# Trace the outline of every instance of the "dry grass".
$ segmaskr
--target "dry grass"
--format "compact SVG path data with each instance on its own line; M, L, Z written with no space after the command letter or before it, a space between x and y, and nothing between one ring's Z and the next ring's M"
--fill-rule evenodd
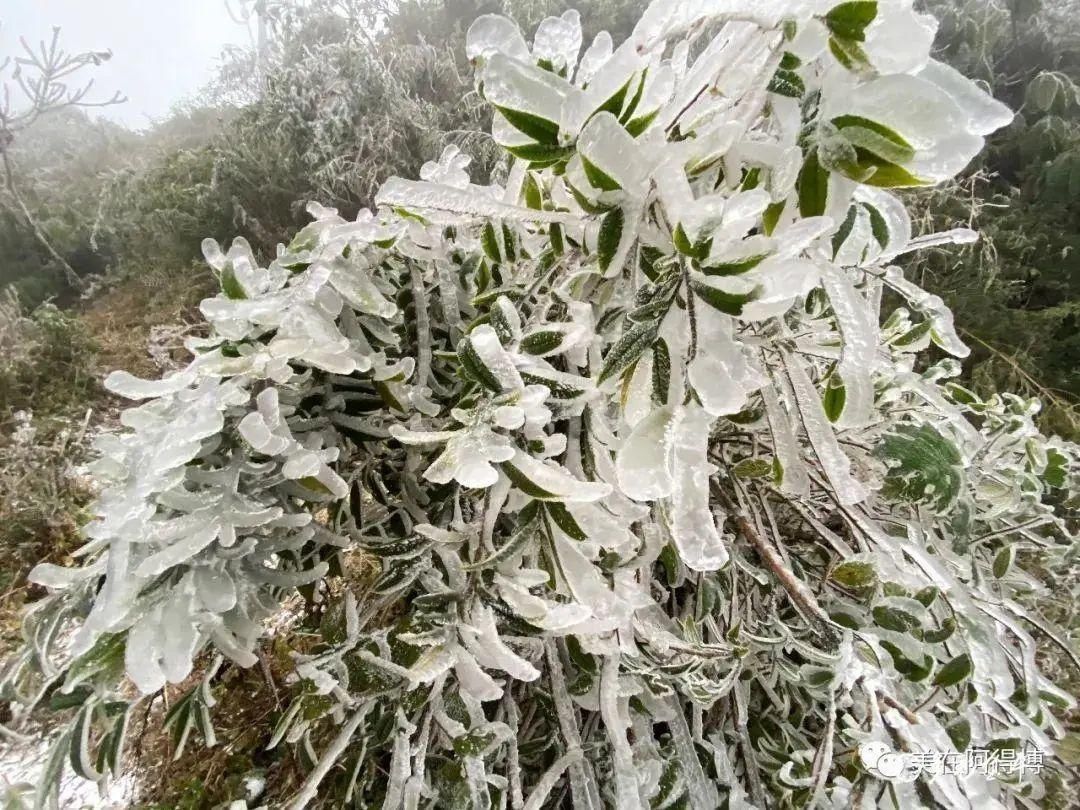
M97 367L102 374L114 369L123 369L140 376L157 376L161 369L148 350L148 342L157 326L177 324L193 334L203 323L197 303L215 291L216 281L207 267L194 266L190 268L150 273L123 281L88 303L80 316L99 348ZM185 352L181 345L171 347L174 359L180 360Z

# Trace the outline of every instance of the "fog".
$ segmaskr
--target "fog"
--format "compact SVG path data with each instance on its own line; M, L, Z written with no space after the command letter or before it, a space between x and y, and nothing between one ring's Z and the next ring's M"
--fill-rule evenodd
M22 52L17 39L24 36L32 46L51 36L52 26L61 26L61 43L68 52L111 49L113 57L94 72L93 98L106 99L118 91L127 97L127 103L101 108L98 113L137 130L166 115L175 103L195 92L212 78L218 58L225 46L248 43L247 29L233 20L223 0L101 0L95 3L84 0L6 0L0 9L0 53L7 55Z

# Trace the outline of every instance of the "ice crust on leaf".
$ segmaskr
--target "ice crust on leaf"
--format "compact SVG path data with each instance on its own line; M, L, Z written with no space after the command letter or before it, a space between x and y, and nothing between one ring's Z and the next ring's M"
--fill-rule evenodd
M452 145L420 167L419 179L390 178L353 221L312 202L306 226L264 266L245 240L202 246L222 290L200 304L209 332L186 342L192 362L157 382L114 371L106 387L131 401L116 432L101 434L90 470L99 492L72 569L41 563L30 578L51 591L27 616L28 645L2 678L5 696L86 695L94 730L66 736L106 746L112 708L136 703L120 671L144 694L203 675L172 716L212 738L213 659L254 666L265 633L279 633L299 595L323 617L293 659L272 746L292 746L308 772L295 803L415 808L436 800L537 810L559 800L581 807L763 807L790 800L846 808L858 793L849 752L894 738L913 748L990 747L1013 737L1046 748L1065 732L1055 713L1071 701L1038 670L1030 613L1012 597L1030 585L1015 548L1066 544L1080 449L1037 431L1038 401L1005 394L984 398L956 383L958 363L917 358L931 342L958 358L967 354L945 305L888 264L908 251L971 241L968 229L914 236L903 199L890 189L937 183L959 172L1011 114L971 81L929 57L934 23L907 0L843 3L832 0L655 0L624 43L601 31L585 48L576 11L544 19L529 38L508 18L485 14L468 29L465 46L506 162L489 186L471 182L469 154ZM1043 795L1038 775L1014 781L926 778L920 788L893 782L899 802L1007 806ZM354 595L356 559L373 572ZM82 749L57 760L91 761ZM385 762L389 778L363 765Z

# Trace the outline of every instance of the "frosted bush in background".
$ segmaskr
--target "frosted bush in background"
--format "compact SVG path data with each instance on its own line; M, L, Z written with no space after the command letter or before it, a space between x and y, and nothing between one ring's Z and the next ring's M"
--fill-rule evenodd
M308 772L292 808L316 799L362 807L652 807L1038 805L1040 776L933 775L886 785L858 757L864 750L963 751L970 746L1049 750L1063 729L1052 712L1074 702L1038 673L1034 635L1059 637L1015 598L1040 586L1015 563L1016 552L1066 545L1077 448L1040 435L1032 421L1039 403L1003 394L984 401L952 381L967 350L953 329L951 313L891 263L907 251L975 238L969 230L915 236L896 189L934 184L959 172L1012 113L928 53L936 24L904 2L653 2L629 39L617 47L605 33L583 44L576 12L543 21L530 44L509 19L481 16L466 38L481 94L496 110L492 134L510 162L505 186L471 184L467 156L451 146L415 180L392 178L354 222L313 203L313 221L265 268L244 241L203 247L223 291L201 305L213 334L186 343L196 359L157 382L114 371L106 385L137 403L122 416L128 432L100 439L101 496L76 569L40 564L32 578L55 592L27 617L28 648L6 673L6 693L32 705L47 697L77 711L54 750L37 801L45 806L67 759L87 779L117 775L131 700L118 700L126 674L144 696L190 677L203 649L214 653L199 685L174 704L167 723L213 744L213 678L225 661L251 667L267 620L295 588L328 605L320 645L294 653L298 688L270 735L270 746L295 745ZM356 549L379 560L377 580L328 589ZM56 649L67 621L78 622L70 662Z

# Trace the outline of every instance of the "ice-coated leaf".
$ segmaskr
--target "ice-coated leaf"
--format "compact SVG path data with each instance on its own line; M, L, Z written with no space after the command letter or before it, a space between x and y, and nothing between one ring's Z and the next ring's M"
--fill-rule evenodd
M548 17L541 21L534 36L533 45L533 57L544 66L549 66L557 73L568 72L576 65L582 42L582 33L580 15L576 10L568 10L558 17Z
M558 143L559 122L564 98L572 89L568 83L553 73L540 67L511 59L496 51L489 56L482 74L484 96L514 127L538 143L553 145Z
M486 59L495 53L500 53L513 59L528 61L530 57L529 49L517 24L504 16L493 14L479 16L470 26L466 35L465 50L467 58L471 60Z
M109 391L129 399L146 399L170 395L189 387L194 379L194 374L188 371L177 372L158 380L143 380L125 371L118 370L110 373L104 381L104 385Z
M593 502L611 493L611 486L604 483L581 481L574 478L564 469L551 463L545 463L518 449L503 467L510 480L525 494L535 499L568 502Z
M614 114L604 111L593 116L582 130L578 140L578 152L585 164L586 172L594 186L603 190L622 190L635 194L642 192L650 171L650 158L619 122Z
M523 385L522 379L511 357L503 347L495 330L489 325L481 325L474 329L459 345L459 357L463 354L462 346L468 346L471 351L466 350L469 358L468 370L473 373L489 388L493 382L495 391L521 389Z
M748 396L761 387L765 380L749 362L740 343L733 338L733 323L730 318L710 307L704 307L697 314L698 353L688 366L688 378L706 411L715 417L737 413L744 409Z
M969 655L965 653L951 660L942 667L935 676L933 680L934 685L943 688L953 686L967 678L972 673L972 661Z
M712 418L701 408L688 406L683 411L676 427L672 450L673 454L672 517L671 533L682 560L692 571L714 571L724 566L728 559L728 552L717 528L717 520L710 506L709 480L717 468L706 460Z
M785 359L785 365L792 388L797 412L810 444L837 496L842 504L855 504L863 500L867 494L865 487L851 475L850 461L840 446L833 428L826 417L819 394L811 381L801 360L788 355Z
M954 356L962 358L967 357L970 351L963 343L956 333L952 313L939 296L928 293L912 282L904 278L902 270L896 267L889 267L886 272L887 283L905 297L911 305L924 313L931 320L932 338L937 345Z
M506 438L495 433L485 424L456 431L429 433L410 431L400 426L391 426L390 431L394 438L407 444L436 444L446 442L443 451L428 467L423 474L426 479L435 483L446 483L455 480L463 486L474 488L486 488L494 485L498 479L496 464L510 460L516 452Z
M500 638L491 607L477 607L470 616L470 627L463 629L463 642L481 666L492 668L503 671L516 680L533 681L540 677L540 672L530 663L512 651Z
M597 383L601 383L620 374L636 362L645 351L650 348L656 339L660 325L658 321L652 320L632 324L623 333L619 340L614 343L605 355Z
M539 210L500 202L485 189L478 187L467 190L445 185L393 177L383 184L375 198L376 205L396 206L413 209L488 218L497 218L519 221L561 223L574 220L574 215L565 213Z
M669 405L656 409L638 422L617 453L616 464L620 490L629 497L642 502L671 495L675 484L670 459L681 414L681 406Z
M940 61L931 59L917 75L931 82L946 92L957 103L967 116L967 128L972 132L979 135L987 135L1010 124L1014 117L1013 111L980 88L976 83L964 76L954 68Z
M953 444L931 425L917 425L900 425L884 437L875 454L886 464L888 471L882 493L885 497L916 501L927 500L943 511L958 497L962 483L962 458Z
M831 32L838 37L860 41L864 39L867 26L874 20L878 12L878 0L849 0L833 7L824 15L824 22Z
M626 228L625 211L620 207L615 207L609 212L601 220L597 243L597 252L601 271L607 273L613 265L616 271L622 269L615 262L615 258L620 252L620 246L624 244L624 232Z
M878 343L877 329L868 304L843 271L831 265L824 265L822 269L822 282L829 296L843 340L839 370L845 394L839 419L829 418L843 427L854 427L863 425L869 420L873 405L874 393L872 380Z
M966 227L913 238L908 199L881 189L941 181L958 173L1009 113L974 84L929 57L936 23L907 0L654 0L628 40L598 34L583 56L578 13L545 18L528 40L508 17L482 16L465 36L478 99L487 102L495 151L478 167L453 143L420 167L418 180L390 179L354 221L310 203L311 219L264 268L245 239L203 250L223 289L201 304L208 328L185 341L194 361L157 382L114 373L108 387L135 402L95 443L94 490L76 570L40 564L32 577L52 590L26 616L27 644L0 677L4 697L71 709L79 727L64 732L61 756L84 775L117 774L131 679L139 693L190 678L194 689L172 696L165 723L180 754L196 730L213 746L213 702L240 681L216 677L221 659L253 667L266 649L284 701L268 740L307 770L298 794L245 797L271 806L500 807L745 808L779 802L834 808L881 797L849 765L851 745L926 752L1017 738L1049 751L1072 701L1040 671L1036 635L1060 635L1020 602L1031 598L1021 550L1061 539L1078 450L1038 432L1038 401L1003 393L979 398L956 383L958 362L917 356L930 342L964 355L947 308L889 265L904 253L974 240ZM888 782L894 804L963 807L1038 801L1045 789L1034 773L998 781L961 773ZM1071 89L1054 73L1029 90L1029 109L1060 113ZM370 594L358 602L347 585L371 563ZM295 626L295 589L322 620ZM44 796L60 778L50 757ZM313 106L316 126L335 103ZM471 181L494 166L489 186Z
M772 385L766 385L761 388L766 411L766 416L773 441L773 445L780 468L779 485L782 491L791 495L804 496L809 494L809 478L794 428L793 415L781 405L778 395Z

